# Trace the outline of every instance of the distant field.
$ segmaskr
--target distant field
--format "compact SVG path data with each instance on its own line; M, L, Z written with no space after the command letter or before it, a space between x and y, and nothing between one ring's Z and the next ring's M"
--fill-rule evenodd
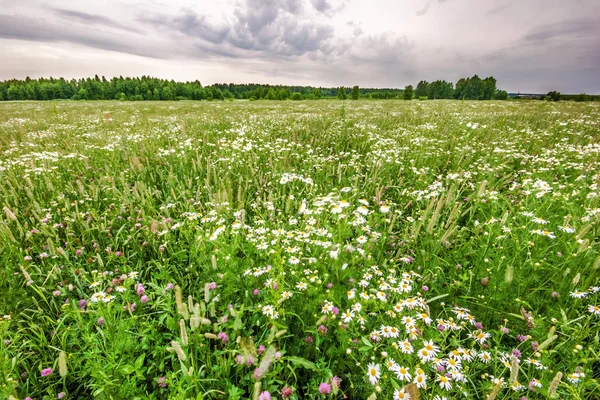
M424 101L198 102L65 102L0 102L0 263L0 398L67 399L320 399L436 399L473 398L486 399L600 399L600 298L600 103Z

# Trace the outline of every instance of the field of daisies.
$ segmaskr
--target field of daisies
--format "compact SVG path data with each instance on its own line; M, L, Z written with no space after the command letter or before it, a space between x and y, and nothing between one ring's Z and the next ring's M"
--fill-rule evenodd
M436 399L600 399L600 104L559 102L364 101L262 102L29 102L0 104L0 399Z

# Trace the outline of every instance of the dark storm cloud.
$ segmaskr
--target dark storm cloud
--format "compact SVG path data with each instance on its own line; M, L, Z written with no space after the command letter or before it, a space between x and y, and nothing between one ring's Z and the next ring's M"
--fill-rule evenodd
M295 0L248 0L236 8L230 20L219 24L211 23L209 19L190 9L183 9L175 16L165 17L158 15L140 17L139 21L161 29L166 33L183 35L196 42L196 47L205 51L234 56L237 52L252 52L265 56L300 56L310 52L330 53L331 49L327 42L334 37L334 29L327 25L312 21L302 17L302 2ZM228 49L217 49L203 43L225 45Z
M54 13L69 20L76 20L88 24L96 25L100 25L112 28L133 32L139 33L141 31L138 30L120 23L110 18L104 16L91 14L74 10L58 8L50 8Z

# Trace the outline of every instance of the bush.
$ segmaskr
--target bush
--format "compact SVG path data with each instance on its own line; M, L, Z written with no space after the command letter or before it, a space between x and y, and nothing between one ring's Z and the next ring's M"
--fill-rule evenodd
M303 97L301 93L297 92L296 92L292 94L291 99L292 100L303 100Z

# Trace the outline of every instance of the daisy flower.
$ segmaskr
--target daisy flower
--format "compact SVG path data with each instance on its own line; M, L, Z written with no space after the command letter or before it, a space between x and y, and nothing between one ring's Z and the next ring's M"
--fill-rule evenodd
M380 369L380 365L378 364L370 363L368 366L367 378L368 376L369 381L372 385L376 385L381 375Z

